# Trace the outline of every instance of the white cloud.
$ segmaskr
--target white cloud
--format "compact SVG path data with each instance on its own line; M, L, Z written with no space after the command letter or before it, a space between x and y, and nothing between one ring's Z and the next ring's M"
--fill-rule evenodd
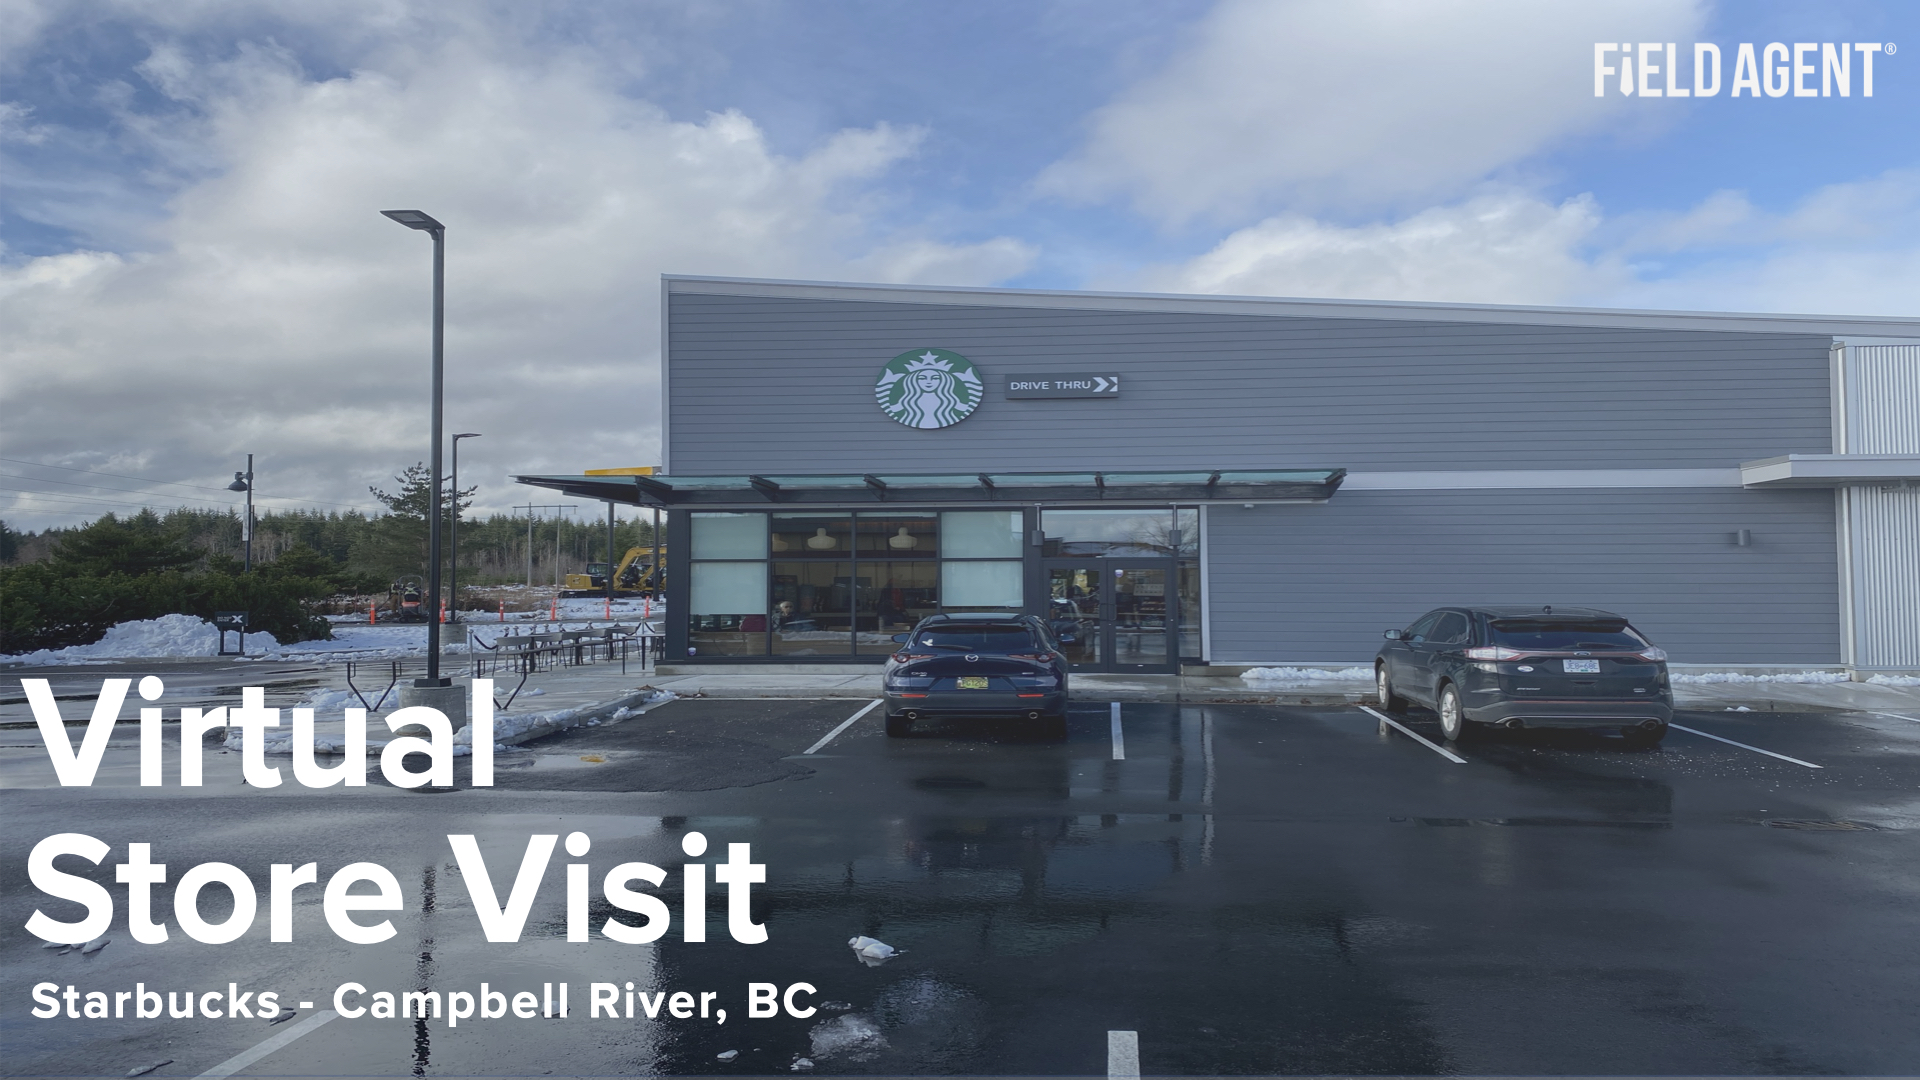
M1281 215L1234 232L1210 251L1182 265L1159 269L1144 276L1143 286L1161 291L1285 296L1547 304L1604 290L1618 273L1582 256L1581 248L1601 221L1599 207L1584 195L1556 205L1519 191L1500 191L1452 205L1428 209L1399 220L1356 226L1329 224L1301 215Z
M1522 189L1498 189L1391 220L1350 227L1289 213L1235 231L1210 250L1181 264L1156 267L1104 286L1177 292L1458 302L1910 316L1920 287L1920 170L1894 170L1873 178L1821 187L1784 212L1764 212L1739 191L1717 191L1685 211L1668 214L1632 214L1609 220L1598 203L1585 194L1556 204Z
M1195 28L1190 42L1161 72L1138 83L1093 116L1085 146L1041 177L1041 191L1078 200L1127 196L1143 214L1174 223L1201 216L1229 220L1281 208L1404 206L1457 197L1473 185L1567 138L1615 122L1623 99L1592 97L1592 43L1630 36L1637 41L1689 41L1703 22L1703 0L1625 0L1604 4L1541 3L1537 0L1225 0Z
M881 180L916 148L920 132L882 124L838 133L799 157L776 155L752 120L733 111L682 121L617 90L618 77L574 52L504 57L478 34L417 53L389 49L340 79L313 80L281 49L251 46L216 64L161 46L144 72L190 110L164 120L136 117L165 154L203 158L212 174L179 192L147 253L74 252L0 266L0 360L9 412L1 455L204 483L223 482L247 451L258 452L262 492L366 505L366 487L426 454L429 241L377 215L382 208L424 208L448 224L448 429L487 433L462 449L462 479L482 482L482 507L500 508L525 496L504 475L657 461L658 274L665 272L982 284L1024 271L1034 252L1008 238L959 245L882 228ZM17 501L8 520L33 524Z
M1754 206L1743 192L1718 191L1682 215L1635 217L1622 223L1616 249L1636 262L1634 281L1615 293L1615 302L1639 306L1879 315L1912 317L1920 285L1920 169L1895 169L1871 178L1823 186L1783 212L1771 213Z

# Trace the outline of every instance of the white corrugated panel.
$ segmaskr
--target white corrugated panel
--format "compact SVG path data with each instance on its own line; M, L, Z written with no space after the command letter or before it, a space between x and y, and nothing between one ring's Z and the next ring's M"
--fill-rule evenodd
M1853 665L1860 668L1920 668L1920 488L1853 486L1845 492L1846 511L1851 539L1849 555L1852 596Z
M1850 369L1846 374L1846 444L1841 453L1920 453L1920 346L1859 346L1850 348Z
M1862 669L1920 669L1920 487L1852 485L1841 491L1851 664ZM1861 454L1920 453L1920 346L1849 346L1844 353L1841 380L1840 452Z

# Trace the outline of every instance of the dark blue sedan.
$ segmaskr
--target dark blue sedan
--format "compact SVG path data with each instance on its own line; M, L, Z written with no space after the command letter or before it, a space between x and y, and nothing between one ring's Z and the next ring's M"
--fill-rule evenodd
M890 657L883 672L887 735L895 737L907 736L918 719L940 717L1014 717L1029 721L1050 737L1065 737L1068 684L1065 658L1043 619L1015 612L937 614L921 621L911 633L894 636L901 648Z

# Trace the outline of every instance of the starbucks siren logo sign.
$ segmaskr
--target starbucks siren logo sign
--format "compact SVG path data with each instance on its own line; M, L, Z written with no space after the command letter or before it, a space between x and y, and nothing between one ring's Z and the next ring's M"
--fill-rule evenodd
M944 428L959 422L975 410L984 396L983 384L973 364L962 356L949 350L928 348L901 354L886 364L876 385L876 398L881 408L889 417L906 426L924 429Z

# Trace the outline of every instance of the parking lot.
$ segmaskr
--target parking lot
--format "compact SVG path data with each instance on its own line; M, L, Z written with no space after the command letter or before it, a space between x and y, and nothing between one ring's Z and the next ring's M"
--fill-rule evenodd
M126 941L91 956L56 956L16 929L5 962L7 1074L115 1075L166 1058L156 1076L195 1076L280 1032L256 1022L30 1019L28 987L43 980L172 986L272 983L320 1008L341 981L402 988L573 983L573 1018L529 1024L337 1020L309 1029L246 1067L270 1075L791 1074L802 1058L814 1073L1109 1074L1109 1032L1135 1032L1142 1074L1902 1074L1920 1069L1919 899L1920 719L1874 713L1682 712L1662 748L1635 751L1584 733L1501 732L1447 749L1431 714L1417 709L1390 726L1364 707L1076 701L1065 743L1025 738L1016 725L958 721L892 740L859 701L687 699L614 725L574 730L500 757L498 788L412 795L377 785L346 795L218 782L198 791L103 786L87 796L85 829L111 844L153 842L156 862L232 861L263 882L268 861L383 862L408 886L395 947L344 947L303 907L295 944L268 944L264 925L231 946ZM530 832L590 834L594 873L631 858L675 870L686 831L751 848L768 871L754 908L770 939L754 946L728 940L717 894L707 943L567 943L561 873L550 872L519 944L487 944L474 922L444 835L472 831L510 864ZM72 826L75 794L32 782L35 734L6 732L6 919L17 928L44 899L25 882L23 842ZM740 1006L732 1023L582 1020L587 980L716 993ZM841 1008L802 1019L743 1020L747 982L808 983ZM845 942L865 934L905 951L882 966L862 966ZM108 756L134 754L132 728L123 726Z

